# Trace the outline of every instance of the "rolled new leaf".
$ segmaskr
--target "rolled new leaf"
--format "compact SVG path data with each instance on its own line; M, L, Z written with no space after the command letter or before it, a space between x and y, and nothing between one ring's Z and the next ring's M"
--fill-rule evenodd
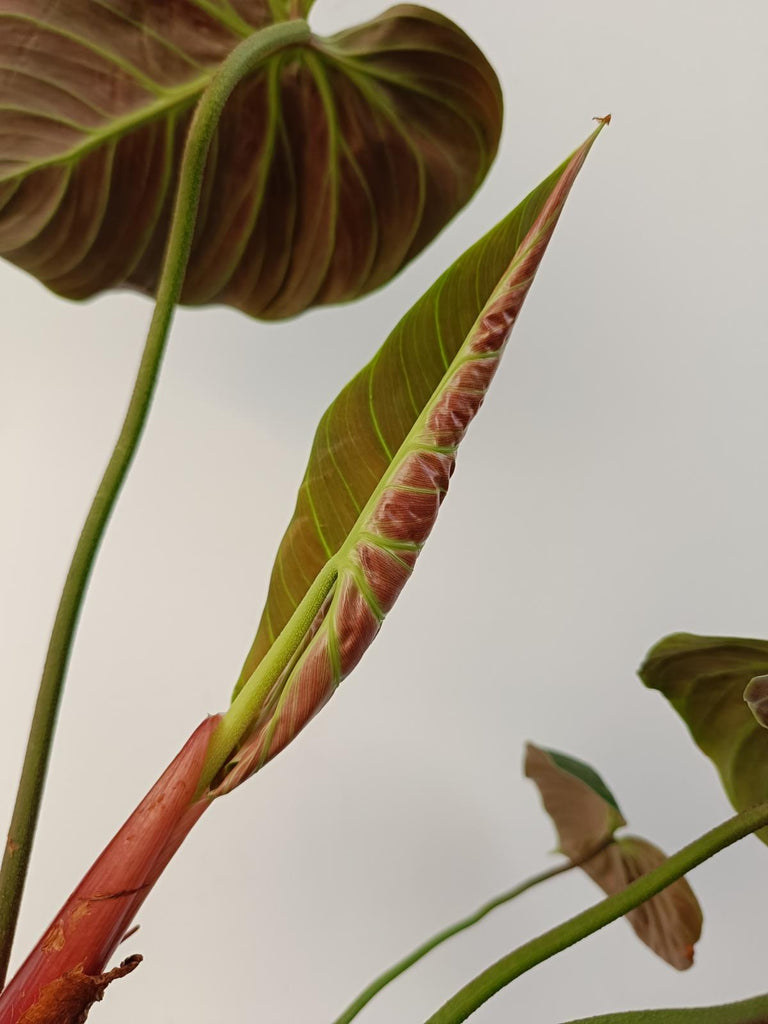
M196 231L182 294L184 304L225 303L262 318L290 317L311 305L351 300L383 284L426 245L474 194L494 159L503 118L498 79L477 46L447 17L408 3L328 40L310 36L305 44L285 46L238 86L224 110L208 159ZM0 253L65 298L82 299L110 288L128 286L152 294L157 284L184 141L194 105L224 59L244 37L278 19L303 17L312 5L306 0L241 0L235 5L214 0L114 0L108 4L98 0L0 0Z
M575 758L528 744L526 749L525 774L534 781L557 831L561 852L575 862L609 895L617 893L664 862L668 858L660 849L646 840L633 836L615 837L616 830L626 824L614 796L594 769ZM685 879L680 879L646 902L629 912L626 917L640 939L665 961L678 970L684 970L692 966L695 944L701 935L702 913L696 897ZM586 860L591 849L598 851Z
M640 677L646 686L658 690L667 698L686 724L695 743L714 762L729 799L738 811L768 800L768 735L745 702L745 691L755 699L762 691L762 685L757 683L751 691L747 687L754 678L768 674L768 640L727 637L709 637L679 632L665 638L651 649L639 671ZM768 842L767 830L756 833L764 842Z
M230 760L221 791L231 789L282 749L330 697L340 681L356 666L411 573L447 491L459 443L481 405L570 190L602 123L583 145L502 222L461 257L405 316L370 363L346 386L321 419L293 517L278 552L264 614L235 693L255 690L275 655L265 656L286 627L302 623L315 576L332 571L333 579L325 601L249 727L250 738ZM237 698L228 721L247 697Z

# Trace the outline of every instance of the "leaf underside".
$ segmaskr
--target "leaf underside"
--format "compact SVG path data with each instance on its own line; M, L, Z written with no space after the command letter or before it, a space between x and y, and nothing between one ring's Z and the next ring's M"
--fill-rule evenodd
M663 863L667 858L663 852L645 839L631 836L616 838L606 846L618 828L626 824L614 797L600 776L588 765L574 758L527 744L524 773L535 782L545 807L557 830L561 852L573 861L580 862L583 870L608 896L620 892L635 880ZM679 879L659 894L627 914L627 919L641 940L670 965L681 971L693 964L694 947L701 934L702 914L696 897L685 879ZM593 849L599 852L585 860Z
M498 79L475 44L447 18L421 7L401 4L365 25L276 54L235 90L224 112L209 155L195 237L182 296L184 304L228 303L263 319L291 316L311 305L349 300L385 283L435 236L475 192L494 158L501 128L502 105ZM223 60L244 37L274 20L267 0L66 0L0 0L0 253L66 298L83 299L109 288L127 286L152 294L158 279L184 139L193 107ZM273 0L278 18L306 14L310 4Z
M646 686L658 690L667 698L686 724L696 744L715 764L728 797L735 808L740 811L768 800L768 730L760 726L744 701L744 691L752 678L768 673L768 641L727 637L709 637L679 632L663 639L649 653L638 673ZM768 843L768 829L755 834Z
M454 468L457 446L479 408L572 185L598 130L508 217L466 252L409 311L370 363L345 387L320 421L293 518L279 548L264 615L235 692L257 675L260 662L322 569L335 571L335 582L300 651L280 676L238 755L232 761L223 789L231 789L286 745L327 700L369 646L409 576L434 523Z

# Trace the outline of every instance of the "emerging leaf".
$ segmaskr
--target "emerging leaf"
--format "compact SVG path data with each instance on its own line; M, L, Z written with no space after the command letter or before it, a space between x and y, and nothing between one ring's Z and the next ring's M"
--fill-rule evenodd
M498 79L477 47L447 17L406 3L355 29L280 51L236 89L223 114L208 161L195 237L181 300L188 304L227 303L264 319L291 316L314 304L347 301L383 284L426 245L473 195L495 156L503 115ZM130 286L152 294L158 279L183 144L193 107L223 60L245 36L275 20L306 15L309 0L165 0L67 0L0 0L0 253L67 298L81 299L113 287Z
M665 861L667 855L644 839L630 836L614 839L614 832L626 823L613 796L599 775L589 766L571 757L528 744L526 750L525 773L538 787L546 810L554 822L559 838L561 852L576 863L609 895L615 894ZM627 919L640 939L669 964L681 971L693 964L694 946L700 936L702 924L702 913L696 897L685 879L679 879L656 896L627 914Z
M768 642L762 640L721 637L708 637L679 633L663 639L649 653L638 673L645 685L663 693L687 725L696 744L715 764L729 799L738 811L768 800L768 731L761 727L744 701L745 689L752 678L768 673ZM764 842L768 842L766 830L756 833Z
M410 575L447 490L459 442L481 404L572 185L598 130L509 216L467 252L438 281L406 315L370 363L344 389L322 418L292 520L278 552L265 611L237 689L248 681L322 569L329 564L335 569L335 582L324 607L306 635L304 647L281 675L254 726L251 739L234 759L224 787L230 789L281 749L330 697L338 683L357 664Z

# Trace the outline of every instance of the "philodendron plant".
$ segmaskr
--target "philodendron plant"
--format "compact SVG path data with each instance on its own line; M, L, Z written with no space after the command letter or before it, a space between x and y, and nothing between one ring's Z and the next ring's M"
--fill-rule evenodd
M227 303L262 321L294 316L316 305L351 300L385 284L431 241L477 190L495 157L503 119L500 86L487 60L465 33L441 14L408 3L328 39L314 34L306 21L312 0L0 0L0 253L60 295L79 300L111 288L132 287L155 297L155 310L122 431L83 527L53 626L0 876L0 1024L76 1024L114 981L138 967L138 954L105 970L141 905L185 838L213 801L243 783L292 741L362 658L415 567L448 489L460 442L479 409L582 164L609 117L510 213L454 262L388 334L376 355L331 402L319 425L293 515L278 549L267 601L228 708L204 720L74 890L12 980L5 980L76 623L101 537L142 433L176 304ZM440 944L540 882L579 866L606 892L606 899L492 964L428 1019L433 1024L460 1022L521 973L625 914L642 941L676 969L689 968L702 923L701 909L683 874L727 845L768 825L768 736L762 728L768 643L675 636L659 645L645 665L642 678L668 695L719 768L739 814L669 858L647 840L618 834L625 820L602 778L580 760L530 745L524 764L557 828L562 862L499 896L429 940L374 980L335 1022L350 1022L380 990ZM768 1019L768 996L722 1007L600 1019L747 1022ZM748 680L753 716L741 696Z

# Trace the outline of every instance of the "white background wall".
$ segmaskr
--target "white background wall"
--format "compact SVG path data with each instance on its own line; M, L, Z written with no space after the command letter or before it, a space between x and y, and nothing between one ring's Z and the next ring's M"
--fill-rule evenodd
M614 113L577 185L486 406L464 445L449 500L414 577L363 664L299 741L252 782L211 810L151 897L124 952L142 951L147 961L93 1013L94 1024L216 1024L220 1021L329 1022L373 975L439 927L549 862L554 835L519 764L526 737L586 758L605 774L634 829L672 851L730 813L716 777L660 696L643 689L633 672L650 644L672 630L766 636L768 349L765 339L767 10L762 0L648 0L644 3L550 0L528 5L434 0L472 32L499 71L508 105L500 157L477 200L397 282L363 302L270 328L224 309L179 314L149 428L97 564L77 640L18 946L25 953L91 860L205 713L222 709L255 629L274 552L291 511L316 421L339 387L370 357L403 311L462 249L507 211L587 134L594 114ZM0 659L0 817L8 816L50 623L74 541L120 422L151 308L143 298L116 294L79 307L59 300L5 264L0 270L3 322L0 385ZM475 1014L477 1024L549 1024L598 1011L732 999L765 990L764 883L768 852L751 838L694 873L707 922L694 969L679 976L640 945L623 921L530 973ZM588 880L572 874L521 899L425 962L367 1010L360 1024L419 1024L453 991L499 955L597 898ZM375 0L318 0L314 26L328 32L378 12Z

